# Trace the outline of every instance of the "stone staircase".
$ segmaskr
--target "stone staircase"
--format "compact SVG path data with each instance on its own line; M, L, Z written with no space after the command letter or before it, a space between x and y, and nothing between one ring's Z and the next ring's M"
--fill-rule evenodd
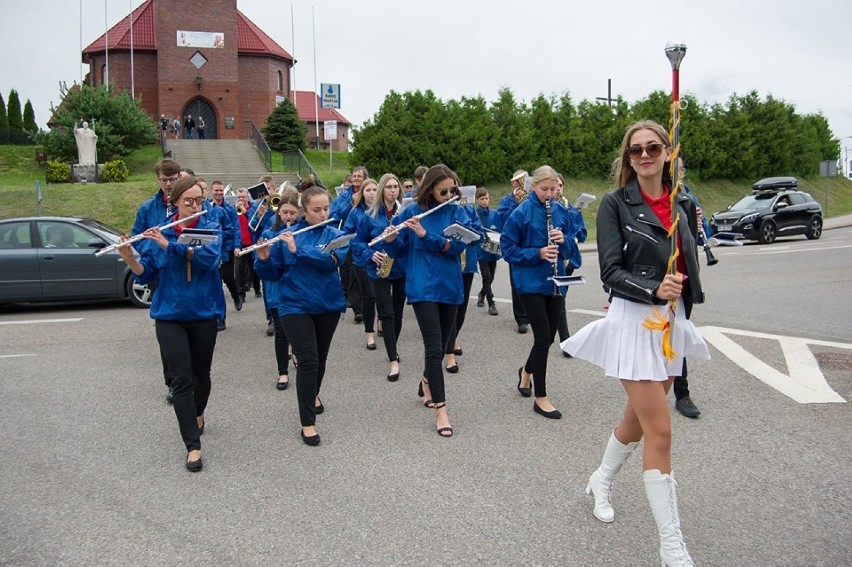
M262 175L272 174L277 186L287 180L294 184L298 183L298 176L293 173L279 172L270 172L262 158L250 140L194 140L167 140L166 148L181 165L194 171L196 175L205 179L209 185L213 180L220 180L226 184L230 183L234 191L242 187L249 187L257 184Z

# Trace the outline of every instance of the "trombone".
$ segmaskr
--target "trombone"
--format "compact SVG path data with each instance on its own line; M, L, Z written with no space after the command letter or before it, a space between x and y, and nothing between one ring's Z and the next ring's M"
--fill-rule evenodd
M283 183L276 192L262 198L260 203L258 205L248 223L249 230L256 232L260 225L267 212L271 209L275 215L280 205L282 199L282 195L285 188Z

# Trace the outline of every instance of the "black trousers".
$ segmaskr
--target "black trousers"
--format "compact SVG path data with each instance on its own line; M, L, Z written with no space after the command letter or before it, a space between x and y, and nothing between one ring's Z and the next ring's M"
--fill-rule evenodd
M361 293L361 307L360 311L363 317L363 322L365 333L370 333L374 332L376 313L376 297L373 284L373 280L370 279L365 268L358 267L353 264L352 271Z
M519 294L517 293L511 269L510 267L510 282L512 298L512 305L513 315L518 326L525 324L529 324L529 319L524 305Z
M494 304L494 297L492 289L492 284L495 278L497 261L478 261L478 265L482 280L482 286L478 295L486 298L489 305Z
M235 257L233 251L228 251L228 262L221 262L219 269L221 277L234 301L240 296L240 290L237 286L235 272Z
M688 381L688 376L687 361L684 357L682 372L682 375L674 377L673 388L676 400L679 400L690 396ZM682 300L683 301L686 318L689 319L694 305L692 301Z
M361 309L362 297L360 287L354 274L351 251L347 255L344 261L340 266L339 273L344 294L347 301L347 306L350 306L356 315L361 314Z
M213 319L194 321L155 321L155 330L162 358L167 362L171 377L171 385L174 390L173 406L183 440L188 452L200 448L200 434L196 419L203 414L207 405L211 389L210 373L217 336L217 321Z
M447 342L445 349L445 354L450 354L454 353L454 348L458 334L459 334L465 320L474 274L472 273L463 273L463 300L462 304L458 306L454 324Z
M567 295L563 297L560 309L560 316L558 326L558 333L560 341L561 342L568 339L570 336L570 332L568 328L567 321L567 316L566 303Z
M402 323L406 297L405 290L405 277L394 280L382 279L372 280L376 298L376 305L379 319L382 323L383 339L389 361L399 360L397 346L402 327Z
M334 311L311 315L305 314L284 315L280 319L298 362L296 384L301 427L314 426L316 421L315 399L320 392L331 342L340 318L340 312Z
M424 358L425 364L424 375L429 385L433 402L438 404L446 401L444 378L442 363L443 357L455 319L458 306L451 304L428 302L412 303L421 333L424 345Z
M236 258L236 283L239 294L243 297L253 287L256 293L261 291L260 280L256 274L253 267L254 257L254 253L252 253ZM246 247L251 245L249 244L243 246Z
M521 296L534 336L534 342L524 366L525 371L533 375L534 394L537 398L546 396L546 383L547 365L549 349L554 340L557 330L560 315L561 295L552 295L526 294Z
M279 317L277 308L272 308L270 311L274 327L274 350L276 358L277 367L279 376L288 374L288 370L290 358L289 349L289 342L283 326Z

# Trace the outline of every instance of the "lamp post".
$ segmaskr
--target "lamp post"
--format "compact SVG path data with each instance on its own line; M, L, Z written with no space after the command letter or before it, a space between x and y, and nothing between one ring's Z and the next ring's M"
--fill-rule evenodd
M845 139L846 140L852 139L852 136L848 136L840 138L840 142L843 150L842 163L841 171L843 172L845 178L850 179L850 171L848 157L848 151L849 147L843 143Z

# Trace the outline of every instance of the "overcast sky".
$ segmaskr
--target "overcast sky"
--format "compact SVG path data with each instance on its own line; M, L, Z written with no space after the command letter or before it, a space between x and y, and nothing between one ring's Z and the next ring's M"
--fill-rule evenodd
M296 58L295 83L298 90L314 90L314 26L316 31L316 83L341 83L341 113L357 126L375 114L389 90L431 89L442 99L481 95L492 103L501 87L510 87L517 98L528 102L540 93L559 95L568 92L575 101L607 96L607 79L612 79L613 94L633 103L655 89L671 90L671 70L663 48L671 39L687 44L688 51L681 68L681 90L709 103L726 101L730 95L757 91L762 98L769 94L792 103L800 114L823 112L835 136L852 151L852 3L848 0L718 0L710 2L532 0L435 0L420 2L393 0L292 0L238 0L238 8ZM9 89L17 89L23 102L32 100L39 125L46 124L51 101L58 104L60 79L70 84L80 79L80 5L83 13L82 44L87 46L143 0L105 0L97 0L30 0L10 2L4 13L14 15L0 36L0 91L8 102ZM291 32L291 4L295 19L295 49Z

